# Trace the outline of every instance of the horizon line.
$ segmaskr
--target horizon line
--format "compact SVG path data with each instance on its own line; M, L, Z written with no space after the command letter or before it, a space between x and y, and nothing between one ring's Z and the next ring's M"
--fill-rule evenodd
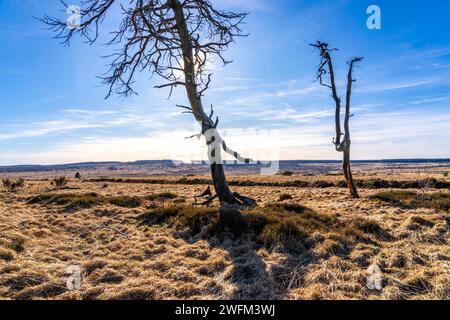
M72 162L63 163L41 164L10 164L0 165L0 168L21 167L28 167L65 166L85 165L89 164L93 165L108 164L137 164L145 162L174 162L182 164L201 165L207 162L207 160L193 160L189 162L173 159L158 159L152 160L148 159L146 160L124 161L118 161L114 160L108 161L94 161ZM419 162L421 161L426 162L450 162L450 157L448 158L396 158L374 159L355 159L350 162L395 162L393 161L406 162L410 161ZM320 159L316 160L302 159L285 159L281 160L259 160L247 165L262 165L260 163L277 161L282 162L291 162L295 161L302 162L313 162L318 163L322 162L335 163L341 163L343 160L329 159ZM235 160L229 160L223 165L246 165L245 163L240 163Z

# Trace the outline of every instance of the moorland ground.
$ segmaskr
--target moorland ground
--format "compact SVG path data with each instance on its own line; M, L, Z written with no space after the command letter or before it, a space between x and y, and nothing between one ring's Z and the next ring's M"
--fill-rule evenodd
M64 188L55 189L47 175L28 178L23 188L15 192L0 191L0 298L7 299L450 299L449 189L450 179L441 173L419 176L413 173L373 173L369 175L355 175L360 185L361 199L351 199L340 175L280 175L267 177L256 175L231 175L233 190L258 200L258 208L240 212L228 212L229 219L219 219L217 202L210 209L192 205L196 196L206 189L209 176L167 176L155 178L141 177L138 181L123 178L71 180ZM81 287L70 291L66 284L68 266L78 266L81 271ZM368 277L374 265L381 270L381 288L372 290L368 286Z

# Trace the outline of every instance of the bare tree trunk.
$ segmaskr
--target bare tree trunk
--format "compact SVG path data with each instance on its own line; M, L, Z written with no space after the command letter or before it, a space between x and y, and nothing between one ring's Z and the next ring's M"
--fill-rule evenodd
M226 180L223 164L211 164L211 169L214 186L215 189L221 203L236 204L236 199L230 189Z
M203 135L206 139L208 147L208 157L210 164L212 177L215 190L221 204L225 204L236 205L236 204L253 205L254 203L253 199L247 198L231 191L227 182L223 165L221 137L218 134L216 128L217 124L205 112L202 102L201 95L198 90L198 84L196 83L195 68L196 62L194 58L192 40L190 38L182 6L178 0L169 0L170 6L174 13L181 42L184 65L185 86L191 108L195 118L201 126Z
M351 96L352 90L352 85L354 81L353 76L353 70L355 62L361 61L361 58L353 58L349 63L349 67L347 83L346 102L344 128L345 131L343 145L343 154L344 152L343 161L343 167L348 187L353 198L360 198L353 178L352 170L351 172L350 155L351 142L350 135L350 128L349 124L351 116L350 111Z
M343 157L343 169L344 173L347 183L347 185L353 198L359 198L359 195L353 177L351 169L350 158L350 144L347 149L343 152L344 156Z
M338 96L333 65L330 52L338 49L329 49L328 44L318 41L317 43L312 45L320 50L322 60L318 70L318 79L320 80L320 84L332 90L332 97L335 102L336 107L335 112L335 123L336 135L333 141L337 152L343 152L343 171L350 193L353 198L359 198L356 186L351 169L350 158L350 149L351 145L350 132L350 128L349 124L351 116L350 112L350 108L353 79L353 74L354 64L361 61L364 58L353 58L348 62L349 66L347 85L344 127L344 133L342 132L341 123L341 98ZM329 72L330 78L330 85L323 83L323 76ZM325 68L328 67L328 72Z

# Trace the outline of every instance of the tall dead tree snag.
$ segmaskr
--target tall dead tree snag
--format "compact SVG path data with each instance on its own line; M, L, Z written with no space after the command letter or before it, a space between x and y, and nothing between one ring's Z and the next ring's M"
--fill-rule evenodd
M329 49L329 44L318 41L314 44L310 45L320 50L321 60L317 73L317 78L322 86L329 88L332 92L332 97L335 102L336 107L335 116L335 121L336 135L333 142L337 151L343 153L343 170L350 193L353 198L359 198L358 192L354 181L351 169L350 156L351 139L349 123L350 119L353 115L350 112L352 86L355 81L353 78L353 71L356 63L360 62L364 59L360 57L355 57L348 61L349 68L347 78L346 98L344 122L344 132L342 132L341 121L341 98L339 97L336 85L335 76L331 55L331 51L337 51L337 49ZM330 82L328 85L324 80L324 76L329 74Z
M135 93L133 86L136 73L146 70L167 82L155 88L169 88L171 97L173 89L180 86L185 88L190 106L178 106L194 116L195 120L201 125L202 131L198 136L205 136L214 186L221 204L250 206L257 204L254 200L231 191L226 179L222 156L222 150L241 161L250 162L250 160L242 158L238 153L228 148L217 130L219 119L213 120L213 109L209 115L204 110L202 98L210 85L212 74L207 71L207 60L215 55L223 64L231 63L223 57L223 53L236 37L245 36L240 28L247 14L222 11L215 8L209 0L132 0L126 1L114 0L85 0L80 9L80 25L68 27L65 21L47 16L41 20L56 32L56 38L61 40L67 46L74 35L83 36L91 45L98 39L100 26L108 12L119 7L122 11L122 21L118 29L112 32L112 38L106 45L120 47L119 51L108 56L112 60L108 73L103 82L109 87L108 98L113 92L126 96Z

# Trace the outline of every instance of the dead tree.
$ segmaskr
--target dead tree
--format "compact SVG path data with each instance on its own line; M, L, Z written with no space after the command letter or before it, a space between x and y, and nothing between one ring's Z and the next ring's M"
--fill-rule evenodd
M342 132L341 121L341 99L338 94L335 79L335 75L331 55L331 51L337 51L337 49L330 49L328 44L323 42L318 41L314 44L310 45L320 50L321 60L317 73L317 78L322 86L329 88L332 92L332 97L335 102L336 107L335 116L335 121L336 135L333 142L337 151L343 153L343 170L350 193L353 198L359 198L358 192L352 174L350 160L350 154L351 140L349 123L352 116L350 109L352 89L353 82L356 82L353 78L353 71L356 63L360 62L364 59L360 57L355 57L348 61L349 69L347 79L346 99L344 123L344 132ZM325 82L324 77L329 73L330 82L329 84Z
M247 163L251 160L242 158L238 153L228 148L217 130L219 119L213 119L213 109L209 115L205 111L202 99L209 87L213 75L207 71L207 62L213 55L225 64L231 63L222 56L224 51L237 37L245 36L240 27L247 14L222 11L215 8L209 0L83 0L80 12L80 25L68 28L66 21L47 16L41 20L56 32L56 38L61 40L67 46L74 35L79 35L86 39L89 44L95 43L99 36L99 29L105 17L116 5L121 7L122 21L119 27L112 34L112 38L106 45L121 47L118 51L108 56L112 60L107 76L102 79L109 88L107 97L114 93L127 96L136 92L132 89L136 72L149 71L163 79L164 83L155 88L170 88L169 98L174 88L183 86L186 90L189 106L178 106L193 115L202 128L198 137L204 136L208 147L208 158L210 163L214 187L221 204L250 206L257 204L254 200L231 191L225 176L222 155L222 150L239 160Z

